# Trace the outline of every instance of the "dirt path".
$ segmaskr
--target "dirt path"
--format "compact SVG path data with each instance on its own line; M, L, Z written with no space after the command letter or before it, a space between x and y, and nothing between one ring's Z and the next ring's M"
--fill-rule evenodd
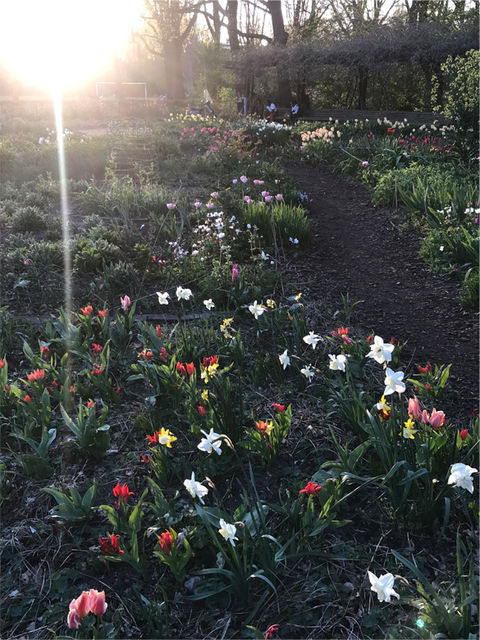
M341 294L349 293L352 301L361 300L365 302L356 306L353 315L354 323L373 330L388 341L392 335L402 342L408 341L402 355L416 364L425 364L428 360L435 364L452 363L450 380L452 388L459 392L467 416L478 404L478 313L461 308L458 295L459 283L450 276L437 276L431 273L418 256L420 240L416 229L401 229L402 215L388 209L375 207L366 188L332 172L325 167L291 164L284 165L288 173L296 182L299 189L307 193L311 199L309 208L313 229L313 249L294 263L294 277L311 283L309 293L338 307Z

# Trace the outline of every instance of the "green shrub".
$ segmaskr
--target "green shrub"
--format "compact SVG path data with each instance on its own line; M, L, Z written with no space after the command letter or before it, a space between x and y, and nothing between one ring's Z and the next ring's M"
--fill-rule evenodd
M122 253L119 247L110 243L103 238L99 238L94 240L88 239L83 239L77 242L73 262L75 269L79 272L95 274L96 273L101 273L106 263L115 262L120 259Z
M14 232L32 231L32 232L44 230L47 224L46 218L36 207L30 206L26 206L16 210L11 219L11 227Z
M266 204L254 203L246 206L243 213L244 221L249 224L258 228L259 232L270 246L278 242L288 246L290 243L289 238L298 239L298 243L301 248L311 245L311 228L310 221L306 218L304 210L299 206L292 206L282 203L271 206Z
M479 270L477 268L467 271L461 288L460 295L461 301L464 306L479 309Z

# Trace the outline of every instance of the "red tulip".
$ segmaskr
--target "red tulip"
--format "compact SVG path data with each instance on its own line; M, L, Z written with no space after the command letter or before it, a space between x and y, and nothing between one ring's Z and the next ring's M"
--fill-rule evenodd
M134 492L129 491L128 485L124 483L121 487L119 483L117 483L113 490L113 495L118 498L118 502L123 501L124 504L126 504L129 495L134 495ZM119 504L116 502L117 506Z
M173 536L170 531L164 531L159 538L160 547L165 554L171 553L172 548L174 541Z
M311 482L308 482L304 489L300 490L299 493L304 493L308 496L315 495L320 491L322 487L319 485L310 481Z

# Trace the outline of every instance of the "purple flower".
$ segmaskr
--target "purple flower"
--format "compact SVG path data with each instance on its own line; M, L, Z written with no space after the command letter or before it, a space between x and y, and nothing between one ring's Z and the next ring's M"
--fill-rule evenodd
M479 221L479 218L477 217L474 219L474 223L478 225Z
M232 265L232 282L235 282L238 278L238 263L237 265L236 263Z
M239 177L241 178L239 179L243 182L241 183L246 183L248 180L249 179L245 176L243 175Z
M362 163L362 167L366 168L367 167L369 166L369 162L367 161L363 161Z

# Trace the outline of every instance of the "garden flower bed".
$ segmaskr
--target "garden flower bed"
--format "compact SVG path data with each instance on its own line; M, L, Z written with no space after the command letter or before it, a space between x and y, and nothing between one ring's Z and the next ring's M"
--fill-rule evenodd
M310 198L275 161L285 147L299 143L293 130L250 123L248 127L181 117L160 124L152 133L156 155L152 167L118 175L111 160L101 182L76 174L70 183L71 225L68 239L59 214L58 183L52 176L2 187L0 222L6 237L1 252L5 291L0 321L0 410L3 439L0 478L3 513L3 636L160 638L179 637L391 637L466 637L475 630L477 581L473 561L476 539L478 414L449 388L450 362L411 362L402 340L355 321L355 299L325 298L295 272L295 266L315 261L317 224ZM64 299L63 260L72 265L72 296Z

